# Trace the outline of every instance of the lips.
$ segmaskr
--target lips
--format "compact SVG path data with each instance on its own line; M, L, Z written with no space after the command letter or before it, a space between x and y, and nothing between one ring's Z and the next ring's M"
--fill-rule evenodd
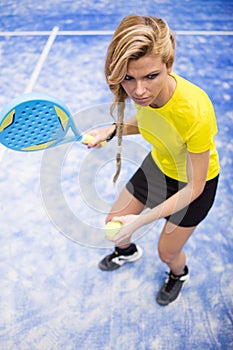
M134 101L139 105L146 105L150 103L151 99L152 98L149 97L145 98L133 98Z

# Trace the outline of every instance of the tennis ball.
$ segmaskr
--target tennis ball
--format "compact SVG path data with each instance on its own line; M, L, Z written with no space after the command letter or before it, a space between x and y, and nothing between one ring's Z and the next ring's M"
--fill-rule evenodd
M105 226L105 230L106 234L107 237L112 238L116 236L119 232L122 227L122 223L118 221L112 221L108 222Z
M88 134L84 134L82 139L82 143L87 144L88 144L95 138L93 136Z
M82 143L88 145L94 138L93 136L88 134L84 134L82 138ZM100 141L100 144L103 148L106 144L106 141L102 141L101 143Z

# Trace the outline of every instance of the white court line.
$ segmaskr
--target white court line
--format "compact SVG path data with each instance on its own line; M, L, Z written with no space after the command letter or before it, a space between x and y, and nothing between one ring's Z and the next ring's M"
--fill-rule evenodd
M77 31L62 31L62 30L57 32L57 37L58 35L65 36L93 36L98 35L102 36L113 35L114 31L102 30ZM206 36L231 36L233 35L233 31L190 31L174 30L174 32L178 35L195 36L199 35ZM11 32L3 31L5 32L0 32L0 36L47 36L51 34L51 32L49 31L15 31ZM56 28L58 27L53 27Z
M186 36L184 35L197 36L199 35L204 36L231 36L233 35L233 31L174 31L177 35L181 35Z
M114 31L96 30L91 30L89 31L60 31L59 30L58 35L67 36L84 36L91 35L89 36L98 35L111 35L115 32ZM0 32L0 36L47 36L52 32L44 31L15 31L11 32Z
M55 26L50 34L50 35L42 52L40 56L36 66L32 74L29 82L24 92L27 93L31 92L36 83L44 63L47 57L55 39L57 35L59 28Z

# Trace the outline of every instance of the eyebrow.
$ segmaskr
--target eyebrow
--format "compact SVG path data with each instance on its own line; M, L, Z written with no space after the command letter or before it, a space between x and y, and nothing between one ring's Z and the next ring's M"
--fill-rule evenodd
M142 77L144 78L150 75L155 75L160 73L160 70L156 71L154 71L147 74ZM129 77L131 78L134 78L132 75L128 74L125 75Z

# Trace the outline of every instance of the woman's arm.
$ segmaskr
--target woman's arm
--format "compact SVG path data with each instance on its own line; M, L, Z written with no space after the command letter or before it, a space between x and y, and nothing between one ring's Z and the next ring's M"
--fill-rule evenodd
M119 217L115 217L111 220L116 221L122 221L123 226L120 232L113 241L118 244L127 237L130 237L135 230L158 219L171 215L187 206L201 194L205 186L209 163L209 150L200 154L188 153L187 158L187 173L188 181L186 186L182 189L166 200L162 203L150 210L140 215L130 215Z
M138 123L136 118L135 116L125 121L123 125L123 135L126 135L139 134Z
M98 129L91 130L88 134L89 134L95 138L87 145L90 147L94 147L98 144L99 144L103 141L104 141L113 134L116 128L116 124L114 124L107 127ZM137 121L136 117L134 116L124 122L123 127L123 135L127 135L138 134L139 132Z
M205 186L209 163L209 150L200 154L188 153L187 158L187 174L188 182L186 186L175 194L159 205L151 210L146 214L142 215L142 221L146 222L141 224L149 223L157 219L171 215L187 206L201 194Z

